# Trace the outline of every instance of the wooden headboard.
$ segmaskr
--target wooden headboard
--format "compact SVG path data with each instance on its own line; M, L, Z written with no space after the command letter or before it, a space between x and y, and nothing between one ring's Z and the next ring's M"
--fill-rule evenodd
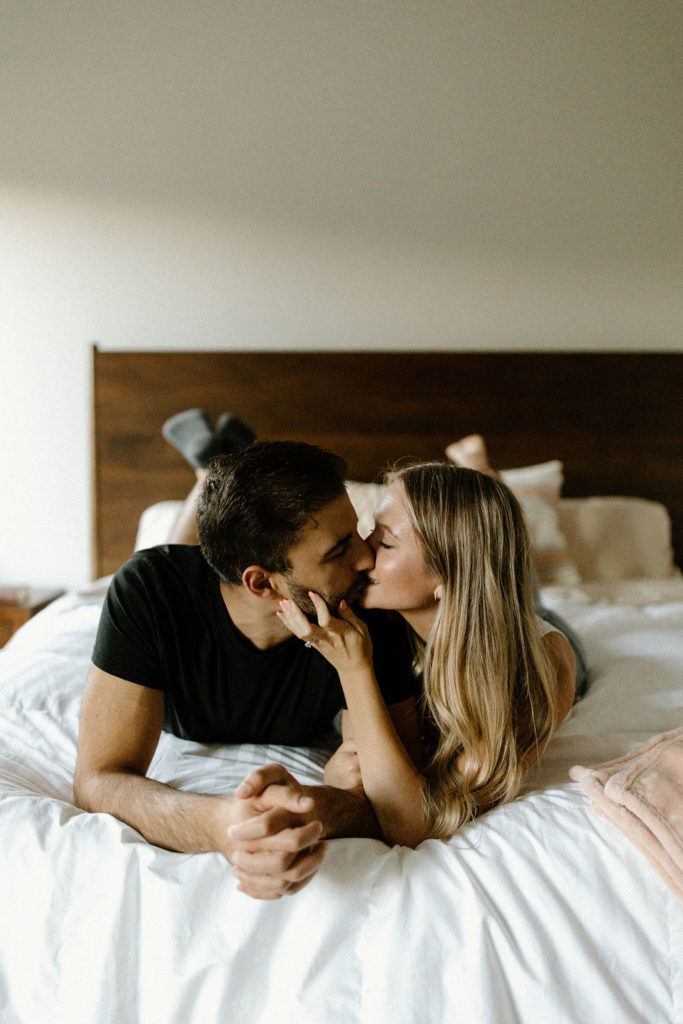
M138 519L144 508L158 500L183 498L193 483L193 473L160 433L162 422L184 408L203 407L212 419L229 409L251 424L261 438L306 440L329 448L346 457L350 478L370 480L392 462L405 456L440 459L447 443L469 432L485 435L493 464L503 468L560 458L565 465L565 496L616 494L641 496L663 502L671 512L679 565L683 559L683 355L618 353L322 352L106 352L94 348L94 575L112 573L132 552Z

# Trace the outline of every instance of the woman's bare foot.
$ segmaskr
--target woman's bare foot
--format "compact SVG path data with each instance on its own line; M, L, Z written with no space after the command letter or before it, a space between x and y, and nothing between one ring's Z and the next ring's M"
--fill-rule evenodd
M448 445L445 451L449 460L459 467L473 469L491 476L497 476L496 472L489 464L487 451L483 436L476 434L472 434Z

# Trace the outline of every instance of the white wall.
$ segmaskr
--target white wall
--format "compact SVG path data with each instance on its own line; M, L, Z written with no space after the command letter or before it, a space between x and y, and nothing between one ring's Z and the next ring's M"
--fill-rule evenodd
M672 350L680 347L681 306L674 42L680 6L635 2L402 3L264 2L201 5L157 0L79 5L18 0L4 11L0 79L7 116L0 148L0 463L2 471L0 581L74 584L88 578L90 559L89 456L89 346L95 340L104 348L475 348Z

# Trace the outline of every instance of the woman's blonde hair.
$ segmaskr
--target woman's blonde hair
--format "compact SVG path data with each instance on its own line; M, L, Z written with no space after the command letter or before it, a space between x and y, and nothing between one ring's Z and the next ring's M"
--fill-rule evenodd
M479 472L443 463L427 463L400 469L388 478L403 489L409 514L423 549L426 566L442 585L438 614L422 655L425 728L432 737L424 792L425 808L433 837L447 837L483 810L516 797L525 771L548 744L557 716L557 690L551 663L541 641L535 619L530 541L519 502L503 483Z

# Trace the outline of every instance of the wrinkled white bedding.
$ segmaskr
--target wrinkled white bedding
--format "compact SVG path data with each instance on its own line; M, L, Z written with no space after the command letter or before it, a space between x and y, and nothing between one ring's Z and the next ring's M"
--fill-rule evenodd
M654 734L683 724L683 595L667 587L664 603L629 605L578 594L549 596L584 638L593 679L589 694L567 719L519 801L487 814L449 842L429 841L414 851L364 839L335 840L315 881L298 895L272 903L254 901L236 891L229 867L218 854L182 855L150 847L135 831L109 816L82 814L71 802L80 696L99 613L100 597L67 595L27 624L0 654L0 1018L3 1024L212 1024L223 1020L255 1024L497 1024L599 1021L603 1024L678 1024L683 1018L683 908L638 850L589 809L588 800L566 774L574 763L592 764L621 755ZM150 770L155 777L179 787L207 792L231 789L254 764L280 760L304 781L320 781L325 752L289 748L205 747L164 735Z

